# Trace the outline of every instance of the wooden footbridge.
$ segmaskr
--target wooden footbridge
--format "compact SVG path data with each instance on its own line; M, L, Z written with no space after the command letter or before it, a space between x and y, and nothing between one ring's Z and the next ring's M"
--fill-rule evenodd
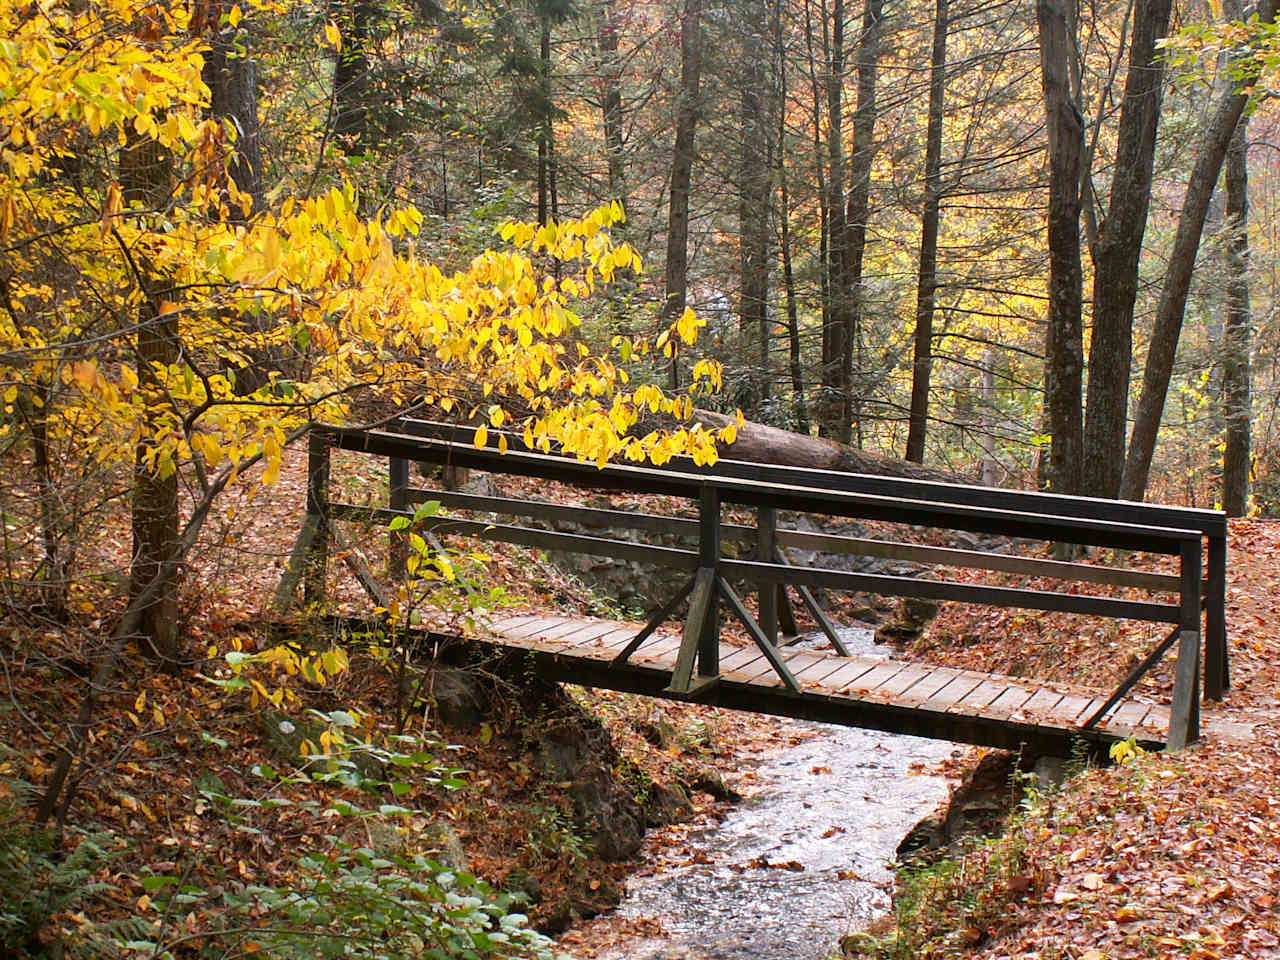
M523 654L544 676L557 681L992 746L1062 752L1077 738L1096 743L1132 736L1148 746L1180 747L1199 737L1201 673L1205 697L1219 699L1229 687L1225 613L1226 520L1220 512L720 460L709 468L680 460L666 465L596 464L524 450L474 446L472 429L405 417L377 430L316 427L310 439L307 516L276 599L287 604L302 580L308 602L324 603L327 554L339 520L383 523L414 516L414 504L434 500L455 513L417 519L414 530L427 537L463 536L641 562L688 571L688 582L671 597L655 598L654 613L643 626L534 614L498 614L473 643ZM877 657L849 655L838 630L813 596L815 587L1164 623L1172 629L1112 692ZM781 511L1110 548L1118 554L1176 557L1177 574L807 532L778 526ZM696 502L698 519L409 487L411 461L542 479L597 491L660 494ZM1060 589L1044 590L827 569L790 563L788 549L900 559L942 568L975 568L1058 580ZM385 509L339 503L330 498L330 450L337 448L389 459L389 497ZM1176 645L1177 659L1171 706L1132 700L1133 686ZM801 650L787 643L797 634L790 590L817 623L832 651ZM351 550L343 552L367 591L383 607L387 594L376 576ZM724 644L719 628L722 609L741 623L752 642L746 647ZM688 548L638 542L605 535L625 529L690 541ZM725 523L724 505L753 511L755 524ZM391 577L403 576L403 554L393 533ZM687 614L676 632L662 628L687 602ZM738 592L745 583L758 598L754 615ZM729 540L746 548L748 559L725 556Z

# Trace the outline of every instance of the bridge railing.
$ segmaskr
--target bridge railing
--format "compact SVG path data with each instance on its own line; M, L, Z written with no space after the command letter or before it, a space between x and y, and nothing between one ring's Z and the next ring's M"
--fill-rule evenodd
M690 549L514 523L440 516L424 520L426 530L536 547L637 561L690 572L688 582L654 612L646 626L615 660L618 667L688 598L689 609L669 692L692 697L719 678L719 611L722 606L741 622L788 689L800 691L777 648L779 624L787 634L796 632L787 587L794 590L838 652L845 654L838 632L812 596L818 588L1083 614L1172 624L1171 633L1142 661L1084 726L1096 724L1176 642L1178 651L1169 745L1175 748L1199 737L1201 606L1206 604L1205 696L1220 697L1226 687L1227 665L1223 595L1225 587L1225 519L1221 513L721 460L714 467L700 468L685 460L661 466L611 463L602 468L570 458L518 449L518 440L500 454L496 436L477 449L472 429L405 417L379 430L316 427L310 441L307 519L280 589L283 600L304 576L308 600L324 600L323 568L334 520L388 520L413 514L413 504L431 498L454 510L611 530L637 530L689 539ZM1178 574L1162 573L778 528L779 510L1102 547L1176 557ZM412 461L543 479L592 490L663 494L697 503L698 519L410 487L408 464ZM1166 602L826 569L790 563L787 548L884 557L943 566L984 569L1173 595ZM334 447L389 459L389 497L385 509L338 503L329 498L329 452ZM723 506L755 508L756 525L725 523ZM746 582L758 587L758 615L753 617L732 585ZM721 543L730 538L754 545L752 559L724 557ZM376 576L357 567L362 584L378 597ZM1208 542L1209 578L1201 581L1202 550Z

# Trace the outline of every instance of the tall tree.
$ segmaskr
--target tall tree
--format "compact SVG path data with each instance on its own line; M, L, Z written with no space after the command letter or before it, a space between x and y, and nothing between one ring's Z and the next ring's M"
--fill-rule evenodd
M1051 489L1059 493L1077 494L1082 488L1083 420L1081 406L1083 358L1082 335L1082 271L1080 245L1080 192L1083 140L1083 120L1074 100L1068 66L1076 56L1074 23L1058 0L1038 0L1036 8L1039 32L1042 87L1046 110L1050 172L1048 239L1050 262L1048 326L1045 341L1045 401L1051 436L1049 472Z
M1186 190L1150 342L1141 393L1122 476L1120 497L1139 501L1144 498L1157 435L1171 377L1191 279L1208 208L1230 142L1251 95L1251 87L1257 80L1263 65L1253 56L1237 57L1228 87L1220 98L1199 147ZM1278 0L1261 0L1256 16L1261 25L1275 22Z
M1138 286L1140 258L1150 199L1157 129L1163 97L1164 58L1156 47L1168 28L1172 0L1137 0L1129 62L1118 129L1108 211L1101 225L1094 264L1093 309L1084 446L1085 475L1088 492L1095 496L1115 497L1119 491L1123 464L1132 353L1133 312Z
M700 92L702 57L702 33L701 26L702 0L686 0L681 20L681 81L678 99L675 138L671 170L663 321L668 325L681 317L687 304L689 204L696 128L701 111ZM679 387L677 338L673 337L671 343L670 381L673 390Z
M619 15L613 0L608 0L601 14L597 35L598 68L602 89L601 110L606 152L610 197L621 202L625 210L627 206L622 78L622 66L619 59Z
M819 406L819 426L825 436L847 439L849 427L850 364L846 360L852 355L848 341L852 295L847 274L844 141L843 122L843 98L845 63L844 29L845 23L845 0L834 0L829 23L823 6L823 33L826 71L827 119L827 264L828 303L824 319L822 345L822 401Z
M847 444L856 430L858 445L862 446L861 391L866 379L862 361L863 345L863 322L866 310L863 279L863 269L870 205L871 174L876 152L877 87L884 0L866 0L857 54L857 105L854 116L853 147L850 166L850 183L845 220L846 237L843 250L846 259L844 272L849 294L848 330L843 340L846 389L842 405L841 439ZM852 378L856 351L860 383L855 390Z
M1247 135L1248 115L1241 117L1229 145L1226 160L1226 227L1229 232L1227 243L1227 305L1223 357L1223 403L1225 430L1222 476L1222 505L1228 516L1244 516L1248 510L1251 456L1251 350L1252 346L1249 277Z
M219 0L203 7L210 21L202 26L210 45L205 61L203 78L210 90L209 113L230 123L235 128L236 136L229 172L238 190L251 198L254 211L262 209L265 197L257 88L257 62L250 52L251 36L232 13L236 6L229 0ZM249 211L237 208L232 215L242 221Z
M948 0L936 0L932 45L920 245L919 249L912 378L906 460L923 464L932 363L933 324L937 285L937 249L941 196L941 153L946 73L946 46L948 27Z
M770 178L772 164L771 119L774 98L769 87L769 64L765 41L769 25L765 0L746 0L742 58L740 104L739 218L740 236L739 274L740 278L739 325L744 334L757 340L759 359L752 399L757 403L767 398L770 394L768 301L772 188Z

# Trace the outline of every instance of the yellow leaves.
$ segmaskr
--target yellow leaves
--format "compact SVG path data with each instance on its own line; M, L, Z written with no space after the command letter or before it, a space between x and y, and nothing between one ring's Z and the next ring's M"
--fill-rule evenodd
M341 34L337 26L333 22L329 22L324 25L322 37L317 39L317 44L322 47L327 46L339 52L342 48Z
M482 425L475 430L473 441L473 445L478 449L483 449L486 447L488 438L488 429Z

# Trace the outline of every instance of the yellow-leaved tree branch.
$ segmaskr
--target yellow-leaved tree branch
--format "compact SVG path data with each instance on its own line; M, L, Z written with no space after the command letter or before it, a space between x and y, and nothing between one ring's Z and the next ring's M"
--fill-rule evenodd
M463 270L447 273L414 253L421 215L412 207L363 215L350 185L256 209L227 173L236 149L236 125L210 113L210 92L201 76L208 42L195 34L189 8L167 2L0 0L0 290L0 441L10 457L35 465L29 543L31 575L59 605L67 602L65 490L93 474L108 491L128 476L134 517L133 584L116 640L143 639L163 662L181 659L171 617L179 573L215 498L253 464L268 485L279 476L284 448L314 421L349 421L423 402L492 427L513 428L531 448L556 449L602 464L614 457L714 461L717 441L732 441L733 426L715 433L696 426L634 437L628 433L645 410L690 417L695 396L719 389L720 367L704 360L684 395L629 384L624 367L632 355L694 341L701 322L688 311L654 343L615 338L603 354L591 351L576 331L598 288L641 264L630 246L611 242L609 228L623 218L620 205L607 205L578 220L541 225L511 223ZM169 611L168 632L139 608ZM190 496L180 526L177 490ZM320 42L337 44L336 31L326 29Z

